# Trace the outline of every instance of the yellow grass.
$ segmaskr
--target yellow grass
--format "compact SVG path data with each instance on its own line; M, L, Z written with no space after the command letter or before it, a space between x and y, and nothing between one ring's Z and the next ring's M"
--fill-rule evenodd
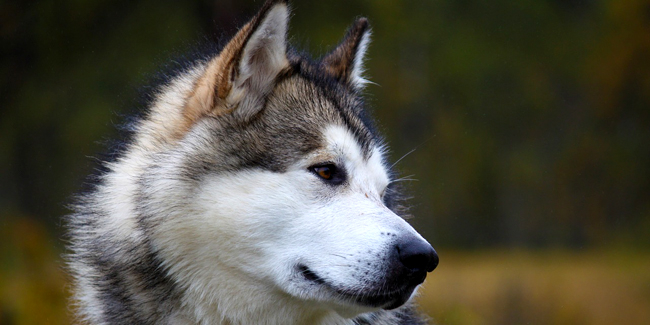
M67 283L59 252L55 249L56 239L52 238L42 225L29 219L19 219L0 220L0 325L46 324L55 325L71 324L66 301L67 293Z
M418 300L422 310L433 317L437 324L455 325L462 324L650 324L650 255L638 253L605 252L568 252L564 251L540 252L512 251L468 252L440 251L441 264L428 278Z

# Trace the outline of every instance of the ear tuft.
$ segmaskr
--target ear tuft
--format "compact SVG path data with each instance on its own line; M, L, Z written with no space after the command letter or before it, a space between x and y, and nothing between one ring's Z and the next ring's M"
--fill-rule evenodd
M365 84L370 82L363 77L365 56L370 40L371 34L367 18L362 17L357 19L349 29L340 44L329 54L323 58L322 63L325 69L339 81L348 84L357 89L362 89Z
M289 16L288 0L269 0L263 6L255 17L244 26L238 32L223 49L219 55L206 64L203 75L197 80L195 88L186 105L185 114L188 125L205 114L219 115L232 113L242 121L246 121L259 112L264 106L264 101L274 87L277 76L290 65L286 56L287 45L286 38Z
M266 4L274 4L266 10L262 9L259 16L253 22L252 31L241 51L232 72L232 88L227 98L228 105L235 105L246 99L252 92L261 97L266 96L271 89L276 76L289 65L286 55L286 34L288 27L289 12L285 1L271 1Z

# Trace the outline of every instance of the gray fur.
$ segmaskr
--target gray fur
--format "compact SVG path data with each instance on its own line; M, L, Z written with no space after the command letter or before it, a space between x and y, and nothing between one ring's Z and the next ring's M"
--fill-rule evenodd
M237 114L206 115L197 120L185 134L179 137L172 131L167 132L156 128L159 113L155 107L168 96L186 103L191 86L207 69L209 60L199 61L161 88L149 113L136 124L134 137L116 161L106 164L107 171L97 178L93 191L80 196L74 213L67 218L71 237L69 267L74 278L75 302L80 322L95 324L158 324L191 323L192 319L182 312L186 307L180 300L187 288L179 285L179 280L169 276L168 266L154 241L161 231L161 224L174 217L184 203L192 200L202 181L209 175L224 175L245 170L265 170L280 174L307 154L324 145L321 130L314 126L341 125L352 133L360 146L366 160L374 147L383 147L383 143L365 113L359 86L349 79L350 72L334 74L320 61L314 61L290 49L287 55L289 66L276 79L271 91L263 99L263 105L258 112L243 119ZM354 324L426 324L410 302L398 308L363 314L352 320ZM135 223L127 232L111 226L111 218L124 211L129 211ZM384 204L397 212L399 194L391 188L384 197ZM178 193L175 202L160 202L161 194ZM119 206L119 195L125 195L124 207ZM279 1L268 1L267 8ZM354 64L339 64L346 69ZM122 188L118 184L130 184Z

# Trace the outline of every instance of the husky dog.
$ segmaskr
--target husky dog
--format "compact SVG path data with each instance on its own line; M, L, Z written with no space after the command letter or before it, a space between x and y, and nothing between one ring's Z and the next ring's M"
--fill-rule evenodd
M363 112L363 59L370 38L367 19L357 19L337 48L316 62L309 59L287 46L286 38L289 10L286 0L269 0L217 55L196 62L157 91L146 115L135 124L133 137L116 160L109 163L92 191L80 198L73 215L68 218L71 240L68 264L74 278L74 302L80 322L98 324L425 324L409 302L417 288L439 263L435 250L398 213L392 173L385 156L385 147Z

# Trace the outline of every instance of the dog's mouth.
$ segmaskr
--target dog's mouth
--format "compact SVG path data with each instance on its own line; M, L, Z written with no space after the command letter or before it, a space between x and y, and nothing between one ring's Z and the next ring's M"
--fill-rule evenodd
M299 264L297 267L298 271L301 273L304 278L308 280L317 284L323 285L327 285L327 282L322 278L316 274L304 264Z
M344 287L333 284L317 274L304 264L298 264L297 269L304 279L321 286L331 292L339 299L347 303L355 304L375 308L380 308L388 310L398 308L408 301L416 287L423 282L426 276L426 272L410 276L404 283L385 283L381 288L363 287Z

